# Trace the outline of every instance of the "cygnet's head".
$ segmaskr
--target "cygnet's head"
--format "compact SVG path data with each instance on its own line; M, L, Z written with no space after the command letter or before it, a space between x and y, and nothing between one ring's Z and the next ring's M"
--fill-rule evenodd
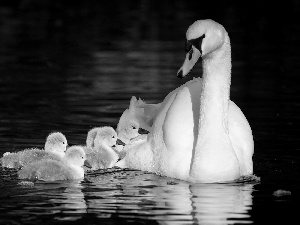
M124 121L118 128L118 138L120 139L127 144L132 139L142 134L147 134L150 132L140 127L139 128L139 124L136 120L132 119L130 120Z
M51 153L55 154L61 157L63 157L65 154L67 146L67 140L65 136L62 133L58 132L52 132L54 133L50 133L46 140L45 147L45 151Z
M107 146L112 147L116 145L117 139L117 134L115 130L111 127L106 126L104 127L100 127L97 132L96 136L94 140L94 145L96 148L100 146Z
M185 47L186 57L184 62L182 66L179 70L177 74L178 78L182 78L189 74L189 73L196 63L200 57L204 58L214 51L222 46L225 40L225 37L227 33L223 26L216 22L208 19L209 20L199 20L194 22L188 29L186 33L186 42Z
M68 148L64 157L64 159L67 163L82 167L84 165L86 165L85 159L86 161L86 155L84 150L82 146L77 146L75 145Z
M86 142L86 146L90 148L94 148L94 141L98 131L100 128L101 127L96 127L92 129L88 132Z

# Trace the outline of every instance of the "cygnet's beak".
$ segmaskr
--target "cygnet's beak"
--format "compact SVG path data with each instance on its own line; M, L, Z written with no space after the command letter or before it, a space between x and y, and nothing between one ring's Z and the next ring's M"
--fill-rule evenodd
M116 142L117 145L120 145L125 146L125 143L119 139L117 139Z
M86 159L84 162L84 166L88 168L92 168L92 167L88 161Z
M147 134L150 132L142 128L139 128L138 131L139 134Z

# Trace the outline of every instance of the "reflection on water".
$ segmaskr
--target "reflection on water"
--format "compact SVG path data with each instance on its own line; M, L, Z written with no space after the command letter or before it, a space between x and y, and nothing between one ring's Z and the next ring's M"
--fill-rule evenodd
M32 214L31 217L38 217L37 215L45 216L46 215L52 215L54 220L65 220L70 221L77 220L81 218L83 213L86 213L87 207L85 202L84 195L82 192L83 187L79 181L74 181L70 182L48 183L47 184L41 183L36 183L31 186L22 188L28 190L19 195L15 196L21 199L22 207L19 212L20 213ZM39 198L39 202L35 201Z
M0 224L47 224L60 223L95 224L101 223L116 224L138 223L143 224L219 224L242 223L287 224L297 217L292 211L299 206L300 183L299 124L300 118L298 78L300 71L298 61L300 27L294 22L299 12L298 1L286 1L284 5L260 3L260 8L252 2L248 4L215 3L207 1L134 1L105 1L97 4L84 1L69 5L63 1L0 1L0 154L9 151L16 151L29 147L43 147L47 135L52 131L62 131L70 144L84 144L87 132L91 127L108 125L116 127L121 114L128 105L132 94L151 103L158 103L172 90L201 72L201 64L197 65L190 77L184 80L176 79L176 73L184 57L184 42L186 29L196 19L211 18L223 24L229 33L232 46L232 75L231 98L243 111L252 127L255 142L254 173L262 179L260 184L249 183L208 185L192 184L138 171L118 170L99 171L87 174L84 181L44 183L46 182L22 183L17 179L15 171L0 169ZM280 189L290 191L292 195L276 197L272 193ZM291 10L283 17L285 9Z
M88 216L97 218L99 222L114 218L119 221L128 222L132 219L143 221L148 220L162 224L206 224L210 223L217 224L248 223L252 222L249 213L252 207L252 198L253 184L249 183L229 184L192 184L185 182L164 177L160 177L153 174L138 171L110 169L112 170L94 172L88 174L83 182L78 181L62 182L38 182L30 183L14 182L11 186L11 192L10 199L1 203L0 212L7 212L7 207L11 208L8 213L3 213L2 221L8 221L14 215L15 221L43 221L47 218L51 220L45 223L59 221L72 221L83 222Z
M252 222L248 220L249 218L248 212L252 207L252 191L253 185L221 185L202 185L200 188L196 186L192 188L192 192L194 197L192 199L194 203L194 208L198 209L197 217L197 221L201 223L209 223L213 221L218 224L223 223L242 223L243 219L247 220L244 222Z
M205 185L188 183L163 177L159 177L155 175L136 171L122 171L118 173L95 174L87 176L87 180L92 181L86 194L87 203L89 212L98 212L101 218L103 212L110 214L116 213L121 217L128 218L131 213L136 212L136 217L151 219L162 222L165 224L172 224L177 223L181 224L200 223L214 223L218 224L223 223L231 223L235 221L240 223L245 222L250 222L248 212L252 206L252 196L253 184L209 184Z

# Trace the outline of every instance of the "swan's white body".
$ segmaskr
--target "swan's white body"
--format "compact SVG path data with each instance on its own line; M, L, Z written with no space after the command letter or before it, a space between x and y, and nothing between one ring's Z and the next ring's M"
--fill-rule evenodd
M200 37L204 37L197 48L193 45L187 53L185 61L178 74L182 77L187 75L202 54L203 62L203 79L198 78L186 83L169 94L163 101L154 118L151 132L144 142L129 149L124 159L117 163L117 166L126 167L154 172L158 174L193 182L223 182L232 181L242 176L253 174L252 158L254 147L252 133L249 123L242 112L235 103L229 100L229 96L231 77L231 51L229 37L223 26L211 20L196 21L187 31L187 40L194 40Z
M81 146L73 146L67 149L65 156L61 160L43 159L32 163L25 166L19 171L18 170L18 175L19 179L35 179L47 181L64 180L69 180L80 179L84 177L84 170L82 167L84 164L86 157L84 150Z

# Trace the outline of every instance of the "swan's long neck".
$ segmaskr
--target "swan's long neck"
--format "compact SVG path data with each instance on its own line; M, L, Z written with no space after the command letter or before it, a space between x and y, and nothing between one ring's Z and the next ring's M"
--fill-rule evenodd
M201 95L200 104L201 108L200 109L199 134L203 131L208 135L215 134L217 130L221 130L228 133L228 117L227 115L228 111L229 97L230 93L231 73L231 54L229 37L226 34L224 43L221 47L203 59L203 90Z
M233 180L238 177L239 171L238 161L233 149L229 136L228 123L228 117L229 99L231 76L231 54L229 37L225 33L225 40L222 46L203 58L203 84L200 102L200 114L198 136L193 154L193 159L190 172L191 180L194 180L204 182Z

